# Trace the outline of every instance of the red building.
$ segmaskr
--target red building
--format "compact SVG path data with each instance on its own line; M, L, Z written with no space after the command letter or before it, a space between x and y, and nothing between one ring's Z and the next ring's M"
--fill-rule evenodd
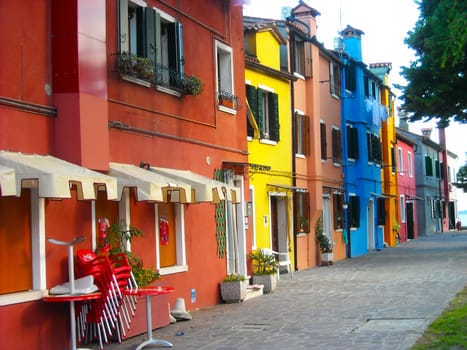
M397 154L397 163L393 163L393 172L398 174L398 186L400 217L400 229L399 234L401 242L405 242L410 239L418 239L417 210L417 204L421 198L416 196L416 179L415 156L416 146L414 142L396 130L397 143L395 151Z
M3 0L0 9L0 38L4 46L0 84L0 306L0 349L64 349L68 338L68 304L47 304L42 299L50 288L68 280L67 249L50 243L47 238L68 242L81 235L86 239L74 249L96 249L98 235L98 218L106 218L112 223L124 222L141 230L144 236L131 243L131 251L142 258L144 265L156 268L163 277L157 283L175 287L173 295L154 298L154 326L168 324L167 302L173 305L175 298L185 298L188 311L219 303L218 284L228 272L247 273L246 247L251 247L244 223L244 190L248 185L243 166L247 164L246 117L242 103L245 99L242 17L242 8L224 0L209 1L141 0L73 0L69 1L41 0L30 2ZM163 239L160 228L163 221L166 225ZM131 334L145 332L135 326ZM223 105L220 96L234 104Z

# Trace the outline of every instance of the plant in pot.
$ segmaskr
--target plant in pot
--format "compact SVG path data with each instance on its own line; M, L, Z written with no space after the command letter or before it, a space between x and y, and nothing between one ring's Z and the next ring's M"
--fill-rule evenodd
M204 86L200 78L199 78L195 76L186 76L183 82L184 87L187 94L190 94L195 96L200 94L203 90Z
M126 52L122 52L118 57L117 64L117 70L122 76L126 76L144 80L150 82L154 75L154 68L153 64L149 58L139 57L137 55Z
M221 296L222 300L226 303L238 303L243 301L246 297L247 289L248 282L245 276L237 274L228 274L220 284L220 288Z
M317 237L318 242L321 255L321 265L327 266L333 264L333 242L321 231L319 231Z
M123 223L113 223L108 229L98 242L98 249L100 253L105 252L111 260L118 262L118 258L119 254L124 253L132 270L136 282L139 287L149 285L160 278L160 274L154 269L144 267L141 259L131 252L126 250L125 247L127 242L131 243L134 238L143 236L142 231L132 226L128 226Z
M262 249L257 249L249 254L249 258L251 259L253 266L253 284L263 285L263 293L270 293L276 289L277 283L277 277L276 275L279 264L275 256Z

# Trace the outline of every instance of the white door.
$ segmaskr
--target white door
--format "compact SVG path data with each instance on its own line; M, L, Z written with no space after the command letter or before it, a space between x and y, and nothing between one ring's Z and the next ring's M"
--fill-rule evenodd
M332 242L331 225L331 202L330 197L326 196L327 197L323 197L323 223L322 221L323 227L323 232Z

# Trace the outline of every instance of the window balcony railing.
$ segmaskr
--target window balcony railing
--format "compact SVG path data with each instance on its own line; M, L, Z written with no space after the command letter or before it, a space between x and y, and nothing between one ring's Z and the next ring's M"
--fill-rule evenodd
M146 86L154 85L163 87L167 89L173 90L181 94L188 95L199 95L203 90L203 83L198 77L184 74L176 70L158 65L155 66L150 59L140 57L125 52L117 56L117 72L119 72L121 76L129 77L140 81L139 83Z
M234 95L229 92L220 90L217 94L217 102L218 106L222 106L233 110L240 110L241 108L241 104L238 97Z

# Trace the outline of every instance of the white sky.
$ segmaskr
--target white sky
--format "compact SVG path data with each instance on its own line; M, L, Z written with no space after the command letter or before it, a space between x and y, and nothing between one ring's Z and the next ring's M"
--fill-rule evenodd
M337 36L339 31L349 25L361 30L365 33L362 37L363 63L391 62L393 67L389 77L389 83L397 98L401 91L394 89L393 84L405 84L404 78L400 76L400 66L408 66L415 58L414 52L404 44L404 40L407 36L407 32L413 30L419 15L418 7L413 0L304 0L308 5L319 11L321 15L317 17L317 39L328 48L333 49L333 39ZM285 6L294 7L299 4L299 0L244 0L243 12L245 16L252 16L277 19L281 19L281 8ZM448 149L459 156L459 160L454 166L456 172L467 160L467 142L462 138L467 136L467 124L451 123L446 135ZM430 127L436 128L435 122L426 123L418 122L410 124L410 131L420 134L421 128ZM457 195L458 199L458 210L467 210L467 195L459 191ZM433 129L432 140L438 141L438 131ZM401 103L396 97L396 106Z

